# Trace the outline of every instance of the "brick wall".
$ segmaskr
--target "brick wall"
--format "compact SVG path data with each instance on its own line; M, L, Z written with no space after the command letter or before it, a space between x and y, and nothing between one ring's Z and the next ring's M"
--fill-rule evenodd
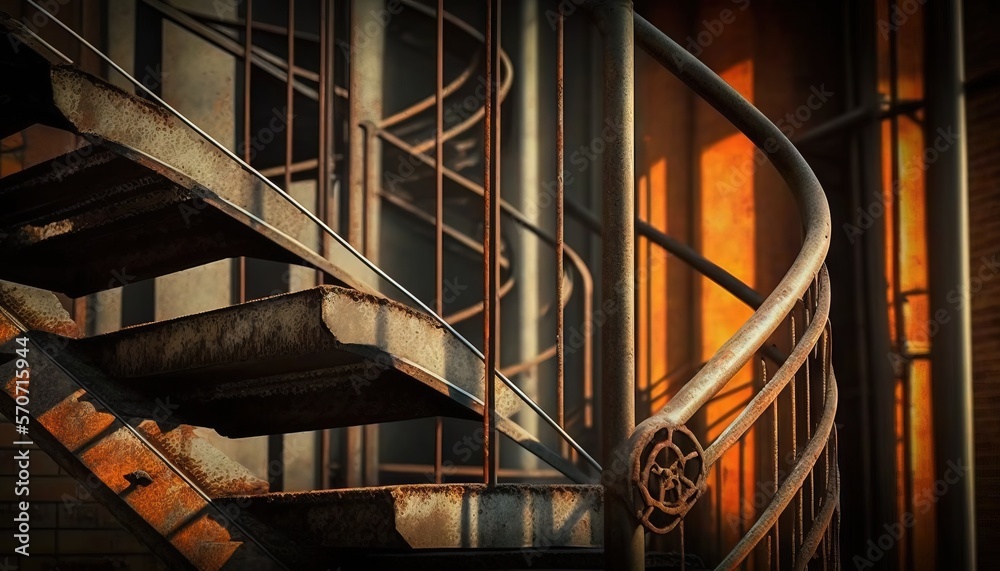
M988 0L968 0L965 4L965 39L967 79L970 83L967 98L967 124L970 208L970 234L972 289L976 290L978 269L984 266L983 258L1000 258L1000 120L1000 83L996 80L1000 69L1000 39L995 28L995 2ZM1000 279L983 278L981 290L973 294L971 304L972 317L976 494L979 569L992 568L1000 555L1000 496L1000 416Z
M65 473L53 460L37 447L30 449L30 484L30 557L10 556L15 545L12 535L17 502L27 498L14 495L16 476L14 455L17 451L11 444L15 439L13 424L0 415L0 535L0 571L49 571L58 570L91 571L102 570L159 571L166 569L153 554L126 529L102 506L91 499L86 488Z

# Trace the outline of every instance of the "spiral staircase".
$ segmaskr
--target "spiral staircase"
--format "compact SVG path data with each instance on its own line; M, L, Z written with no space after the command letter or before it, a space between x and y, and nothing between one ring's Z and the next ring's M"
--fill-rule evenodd
M139 98L77 68L33 31L7 16L0 18L0 64L8 80L0 88L4 106L0 137L39 123L80 135L87 145L0 180L0 374L4 382L0 411L11 419L18 414L18 350L29 339L31 437L172 568L220 569L437 568L598 568L613 563L605 507L610 497L627 508L632 524L654 534L699 533L682 522L704 492L713 466L759 422L778 422L778 395L791 390L792 442L773 440L774 467L758 477L774 489L743 538L712 564L723 570L744 567L838 568L837 515L839 485L833 420L838 394L829 361L829 280L823 265L831 227L822 189L801 157L775 126L683 49L635 14L634 41L719 110L761 147L785 178L801 207L805 236L800 253L783 281L765 298L675 240L640 222L637 230L730 291L757 311L661 410L617 445L603 469L563 430L566 444L555 450L513 418L528 408L552 420L499 372L493 400L485 393L490 372L479 351L455 332L453 324L483 311L483 303L441 318L415 299L409 305L388 299L385 274L340 240L322 255L305 245L318 225L333 238L339 238L304 208L157 98ZM480 420L493 409L498 431L564 475L563 484L426 484L278 493L196 434L192 427L209 427L229 437L268 435L439 416ZM240 255L313 268L324 275L323 286L95 336L85 337L51 292L77 297L124 285L114 275L136 282ZM755 357L772 361L776 369L719 436L704 446L687 422ZM397 152L433 167L428 128L392 129L433 108L433 96L378 125L379 137ZM469 151L460 138L485 116L485 107L446 130L448 161L442 174L462 192L482 196L485 189L460 173ZM503 213L563 252L570 268L562 278L566 295L593 295L589 269L570 247L549 237L506 202ZM703 560L683 552L646 553L646 568L702 568ZM788 356L766 345L771 333L800 314L804 325ZM381 190L381 200L408 213L418 225L434 221L403 194ZM444 227L454 242L481 256L476 241L456 228ZM475 43L484 37L450 13L446 19ZM444 88L446 95L460 91L473 75L474 65ZM177 22L191 17L162 2L149 2ZM417 2L402 3L432 19L434 11ZM600 230L600 222L570 210L588 226ZM510 276L499 288L501 297L515 285ZM792 459L779 477L778 457ZM279 71L269 59L253 64ZM556 356L555 346L536 359ZM511 73L498 95L505 97Z

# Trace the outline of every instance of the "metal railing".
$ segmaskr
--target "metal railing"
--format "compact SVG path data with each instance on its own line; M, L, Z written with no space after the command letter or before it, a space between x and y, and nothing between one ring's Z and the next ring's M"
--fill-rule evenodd
M836 381L829 363L829 278L823 265L831 235L830 213L823 190L807 163L778 128L705 65L639 15L634 16L635 37L639 46L733 123L767 156L791 189L803 219L804 237L800 252L781 281L751 316L662 410L641 423L618 451L629 468L614 488L636 506L642 524L651 531L664 533L680 525L706 487L709 470L769 411L774 464L772 496L749 530L721 561L719 569L736 568L763 544L769 568L781 560L781 515L794 500L795 506L790 520L792 548L788 561L797 569L806 568L821 545L824 565L831 557L836 567L836 526L830 526L839 498L833 425L837 401ZM738 415L706 449L686 424L745 367L785 320L790 323L793 349L772 378L768 379ZM788 385L790 394L789 427L782 447L778 397ZM795 313L801 302L807 329L798 340L795 336ZM779 466L783 450L792 452L790 472L781 479ZM820 389L819 414L815 415L812 393ZM804 399L797 400L797 385L805 391ZM804 428L805 436L800 447L799 430ZM819 372L818 381L810 372ZM808 500L802 493L808 487Z
M317 72L296 65L295 38L305 37L294 26L295 3L289 2L289 23L285 28L254 21L250 1L243 22L219 20L208 23L159 0L140 0L169 19L244 61L244 138L250 134L250 74L256 68L286 83L287 114L293 115L295 93L320 102L317 160L294 163L292 125L290 117L283 165L263 172L284 177L283 189L249 165L250 154L239 157L188 120L81 37L77 38L140 89L306 215L324 233L322 255L334 246L346 249L409 301L433 317L487 363L484 433L493 442L492 379L505 383L584 460L596 468L601 466L568 434L565 407L565 309L576 287L564 264L568 261L580 283L583 337L581 386L587 411L593 392L593 282L585 261L565 242L564 215L569 214L608 239L647 237L757 310L661 411L641 423L626 441L619 438L606 447L606 458L625 459L623 470L605 460L605 482L631 509L624 524L638 523L659 534L678 528L707 487L709 471L756 426L763 426L773 458L770 475L758 468L757 481L770 481L772 497L744 536L721 557L720 569L736 568L753 554L762 565L786 561L796 569L806 568L818 550L837 567L836 515L839 492L833 423L837 400L836 382L830 365L829 280L823 265L830 239L830 218L823 191L809 167L781 131L698 60L638 15L634 15L634 38L639 46L729 119L765 153L788 184L799 204L805 235L799 255L774 291L765 298L718 266L634 216L630 206L624 204L613 227L566 200L562 174L556 185L556 236L551 236L499 195L500 105L510 88L512 65L499 44L500 0L487 0L489 19L485 35L445 11L410 0L402 1L407 8L436 20L436 94L367 127L366 153L372 143L392 145L435 171L435 206L433 215L380 186L378 173L366 170L375 163L365 159L365 204L378 199L435 228L435 301L433 307L414 296L330 227L326 214L335 165L334 98L352 96L333 81L335 40L330 8L322 1L320 33L316 39L321 56ZM514 277L501 278L510 261L500 249L500 220L509 220L553 248L556 271L556 341L533 359L501 367L497 358L500 340L497 311L500 299L515 287ZM736 416L706 448L687 425L759 353L780 366ZM483 257L484 301L446 314L443 299L443 246L445 237ZM483 198L486 226L481 243L443 222L444 181ZM479 184L446 164L443 145L484 121L484 185ZM557 362L557 412L554 419L508 378L519 371L553 357ZM483 107L454 125L444 124L444 101L470 83L480 63L485 67L487 90ZM446 23L484 45L483 52L448 83L445 77L443 31ZM565 150L564 119L564 22L557 22L557 169L562 173ZM288 195L294 173L315 169L319 183L317 215ZM430 110L434 113L434 137L410 141L395 128ZM251 37L259 30L288 36L287 60L254 45ZM484 351L458 333L453 324L483 314ZM609 49L631 50L632 35L609 26L595 4ZM790 326L793 346L787 357L765 343L782 326ZM484 443L484 479L497 482L496 450ZM436 427L435 476L441 481L441 421ZM631 124L631 108L622 98L617 118ZM620 395L634 390L630 381L613 387ZM243 30L242 43L219 29ZM605 160L631 159L630 153L610 154ZM245 298L245 266L241 266L241 300ZM634 178L630 173L619 182L630 189ZM632 339L604 332L612 342ZM804 329L796 339L796 316ZM781 394L788 395L789 406L781 406ZM609 545L609 554L627 545ZM614 288L605 282L605 295ZM790 540L794 549L781 549Z

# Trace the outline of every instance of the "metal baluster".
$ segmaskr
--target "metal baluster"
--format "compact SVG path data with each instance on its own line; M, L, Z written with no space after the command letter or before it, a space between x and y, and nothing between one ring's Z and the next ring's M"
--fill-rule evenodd
M436 312L440 315L444 315L443 266L444 215L443 210L443 154L444 132L443 109L444 85L444 0L438 0L436 16L436 82L435 105L436 109L435 144L435 178L436 182L435 207L435 286ZM439 415L435 420L435 450L434 473L435 483L442 483L443 431L443 419Z
M557 24L557 65L556 85L557 119L556 146L557 162L556 217L556 294L557 328L556 337L557 359L557 421L560 426L565 428L565 357L564 288L563 284L564 268L564 208L565 184L563 172L565 143L564 122L564 20L562 4L560 2ZM561 453L566 454L568 446L563 441Z
M485 106L484 147L485 160L484 187L484 341L485 366L484 415L484 481L492 487L497 484L497 442L495 410L496 384L500 345L500 314L498 290L499 275L500 205L500 106L497 100L499 93L501 60L500 39L500 0L487 0L486 45L486 77L487 85Z
M777 494L779 482L779 437L778 432L779 422L778 407L779 395L776 395L771 405L772 413L772 421L771 425L772 431L773 469L772 498ZM773 570L780 571L780 517L775 519L774 528L774 551L775 557ZM767 383L767 375L766 362L763 358L761 362L763 374L763 379L765 386Z
M251 82L252 60L250 56L252 52L252 25L253 21L252 0L246 0L245 7L244 48L243 89L243 158L249 164L251 160ZM246 300L246 259L243 255L238 258L238 302L243 304Z

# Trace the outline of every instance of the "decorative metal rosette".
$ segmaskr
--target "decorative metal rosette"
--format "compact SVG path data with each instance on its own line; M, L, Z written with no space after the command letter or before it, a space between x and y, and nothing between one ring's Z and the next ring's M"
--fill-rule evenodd
M639 465L634 482L638 497L634 500L638 518L643 526L650 531L659 534L669 533L680 522L706 488L704 452L696 437L686 427L663 427L655 433L646 445L637 461Z

